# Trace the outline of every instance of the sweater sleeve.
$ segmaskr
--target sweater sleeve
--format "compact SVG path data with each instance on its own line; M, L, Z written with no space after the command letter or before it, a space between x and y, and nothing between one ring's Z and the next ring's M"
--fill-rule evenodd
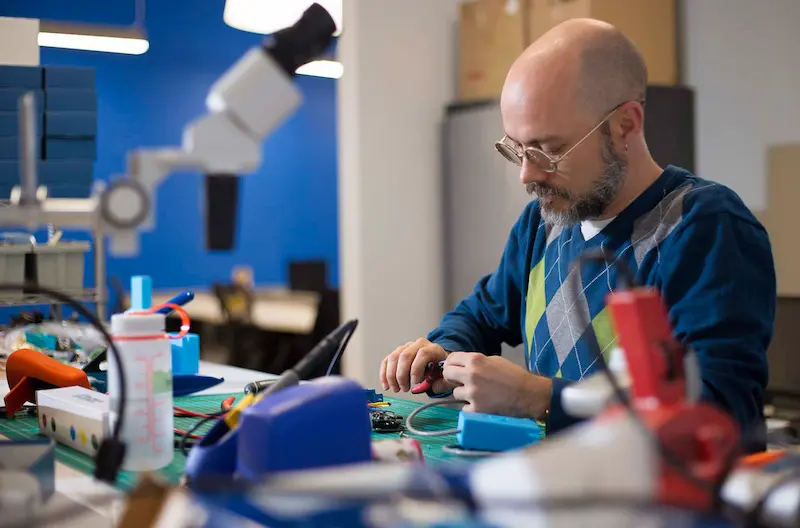
M525 289L530 229L538 226L535 204L531 203L523 212L511 231L499 264L495 271L479 280L472 294L459 303L457 307L442 318L438 327L428 334L429 340L440 345L447 351L480 352L487 355L500 355L502 342L517 347L522 341L521 318L521 304Z
M767 349L772 337L776 304L776 280L771 248L767 233L758 223L727 213L705 215L678 228L667 240L662 248L659 267L661 287L677 339L685 345L692 346L698 357L703 383L702 398L729 412L738 423L744 438L763 429L763 400L768 378Z

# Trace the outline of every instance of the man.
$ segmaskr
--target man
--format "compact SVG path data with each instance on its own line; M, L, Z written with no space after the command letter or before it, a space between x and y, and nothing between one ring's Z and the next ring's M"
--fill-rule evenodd
M763 425L762 399L767 381L766 349L772 337L777 282L767 233L733 191L673 166L659 167L649 153L643 133L647 73L643 59L632 43L611 25L590 19L573 19L554 28L529 47L511 67L500 98L505 135L496 147L500 154L521 167L520 180L537 199L528 205L511 231L499 268L478 282L472 295L463 300L427 337L400 346L383 360L380 377L384 390L406 391L423 380L427 362L445 360L444 378L429 391L430 396L448 395L468 401L465 410L546 420L550 433L575 422L561 407L562 388L597 371L599 355L607 356L616 341L604 298L617 285L619 266L588 262L577 269L570 265L587 249L603 249L633 270L639 282L659 289L667 305L677 340L697 351L703 382L703 398L730 412L746 433ZM500 345L525 345L527 370L499 356Z

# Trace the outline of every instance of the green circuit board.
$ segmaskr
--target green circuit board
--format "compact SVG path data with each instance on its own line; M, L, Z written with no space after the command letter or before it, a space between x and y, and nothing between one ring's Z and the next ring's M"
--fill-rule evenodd
M36 415L19 414L12 419L0 418L0 434L12 440L24 440L39 437L39 427ZM415 426L429 430L439 430L453 428L457 423L458 409L437 406L426 410L415 421ZM219 411L221 402L229 396L242 397L242 394L188 396L175 398L174 405L198 413L210 413ZM428 464L457 458L442 452L442 447L456 443L454 434L449 436L418 438ZM67 446L58 444L56 448L56 460L86 474L91 474L94 469L94 462L92 458ZM161 476L173 484L177 484L183 475L185 466L185 457L177 448L172 462L165 468L160 471ZM411 401L384 397L391 404L387 409L405 417L421 404ZM124 490L133 489L138 475L130 472L121 472L117 480L117 486ZM199 419L175 417L175 427L184 430L191 428ZM372 433L373 440L378 440L399 437L399 433ZM203 434L212 426L211 422L199 429L198 433Z

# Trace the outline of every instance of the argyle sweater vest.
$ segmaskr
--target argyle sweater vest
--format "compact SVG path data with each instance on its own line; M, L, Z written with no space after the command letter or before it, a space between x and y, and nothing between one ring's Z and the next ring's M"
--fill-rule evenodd
M772 336L776 296L775 272L768 235L732 189L697 177L678 167L668 166L658 180L597 234L586 241L580 226L551 225L542 220L537 201L528 205L512 230L498 268L478 282L473 293L445 316L428 338L450 351L472 351L492 355L500 353L501 344L524 345L527 368L533 373L554 378L548 429L554 431L576 422L561 406L560 391L569 384L597 372L600 354L607 358L616 341L608 309L605 304L606 296L617 286L620 270L614 263L586 262L576 267L577 257L588 249L604 249L634 272L639 283L659 289L667 305L676 338L697 351L703 379L703 398L730 412L742 428L758 428L763 422L763 395L767 381L766 349Z

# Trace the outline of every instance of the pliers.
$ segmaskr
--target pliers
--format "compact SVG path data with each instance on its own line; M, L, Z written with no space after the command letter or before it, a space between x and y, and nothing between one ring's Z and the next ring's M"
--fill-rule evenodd
M434 382L443 378L443 369L445 361L441 361L439 362L429 362L425 370L425 377L423 381L411 388L411 394L419 394L431 391Z

